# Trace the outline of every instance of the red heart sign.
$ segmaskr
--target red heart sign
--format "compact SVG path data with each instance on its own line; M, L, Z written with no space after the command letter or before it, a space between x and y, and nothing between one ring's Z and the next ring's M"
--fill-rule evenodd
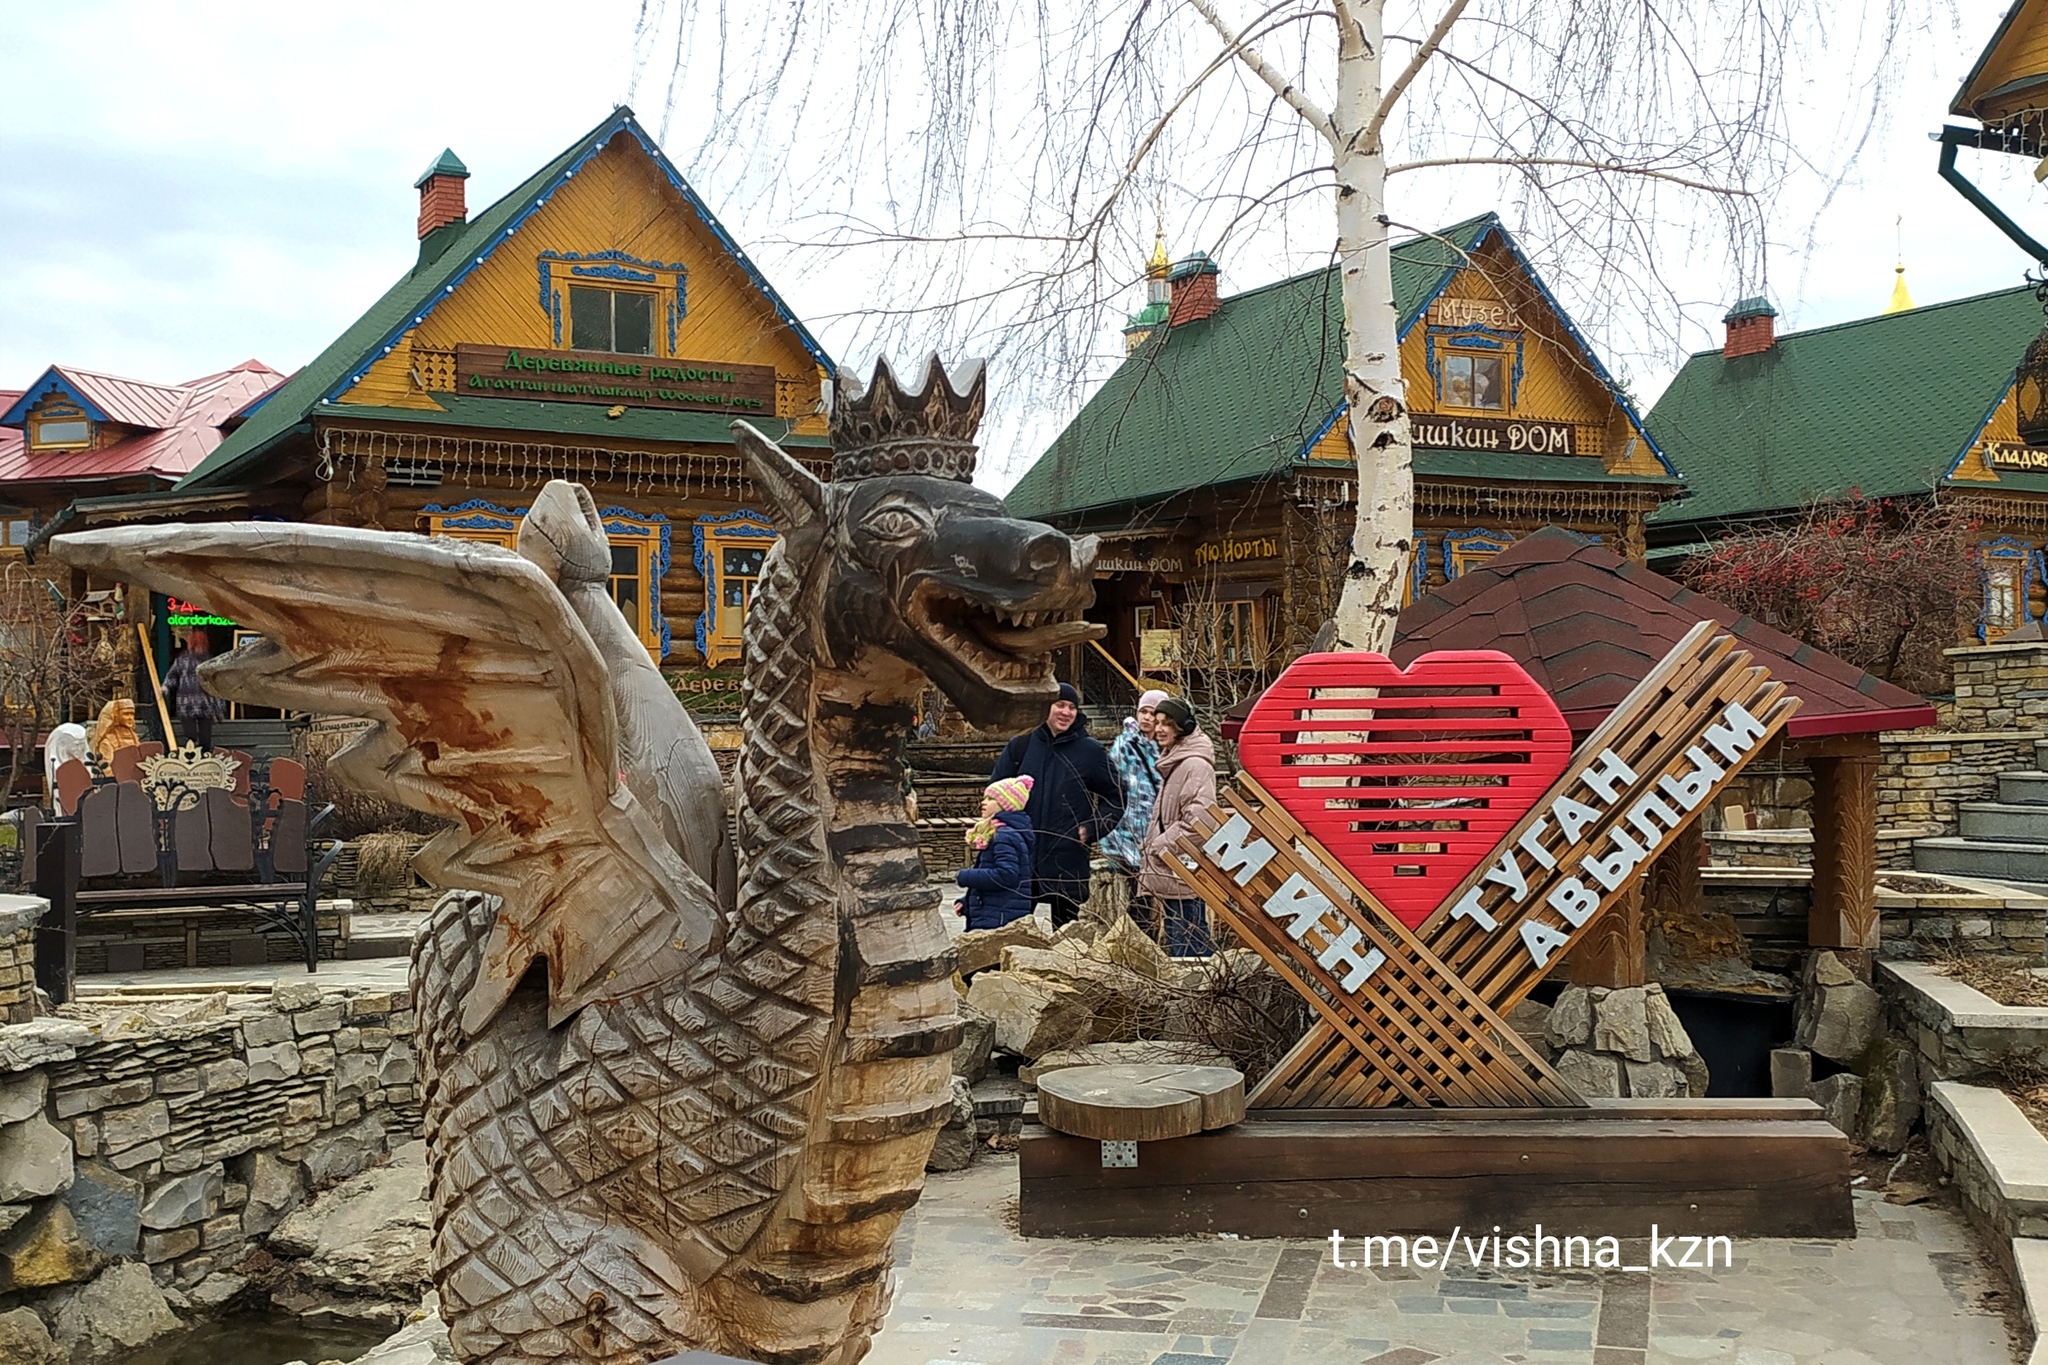
M1553 700L1511 657L1495 650L1432 652L1402 671L1384 656L1367 653L1318 653L1298 658L1257 702L1237 738L1241 767L1410 928L1420 926L1474 867L1492 858L1497 846L1565 769L1573 749L1570 731Z

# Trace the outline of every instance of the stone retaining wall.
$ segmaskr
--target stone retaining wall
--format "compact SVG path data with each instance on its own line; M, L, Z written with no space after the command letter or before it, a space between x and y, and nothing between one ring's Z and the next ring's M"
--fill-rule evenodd
M0 1025L27 1023L35 1016L33 942L35 928L46 903L38 898L20 896L0 896Z
M1944 652L1951 661L1956 694L1951 710L1955 729L1969 731L2030 730L2048 733L2048 642L1955 647Z
M316 983L279 984L269 995L129 1004L98 1012L97 1019L51 1018L0 1028L0 1292L42 1289L86 1279L110 1259L140 1259L161 1284L189 1287L241 1259L249 1240L268 1232L308 1192L358 1172L421 1131L409 994L326 991Z
M1918 963L1888 961L1879 963L1874 982L1888 1003L1893 1033L1908 1042L1917 1054L1923 1087L1937 1081L1988 1081L2016 1072L2048 1071L2048 1009L2004 1006L1966 984Z
M1932 1085L1926 1115L1930 1149L1938 1165L1953 1181L1971 1218L1994 1234L1993 1249L2004 1252L2009 1239L2048 1236L2048 1143L2006 1095L1995 1089L1944 1081Z
M1882 738L1877 786L1878 822L1881 828L1912 828L1925 835L1953 835L1959 832L1958 804L1967 801L1996 800L1999 773L2035 767L2034 743L2048 736L2039 730L2002 728L1991 731L1921 731L1886 733ZM1911 868L1910 842L1904 848L1880 848L1880 868Z

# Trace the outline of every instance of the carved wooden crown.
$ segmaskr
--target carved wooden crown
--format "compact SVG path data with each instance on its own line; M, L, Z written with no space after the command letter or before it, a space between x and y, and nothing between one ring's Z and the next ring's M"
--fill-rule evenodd
M834 451L834 479L841 482L899 473L921 474L970 482L977 462L975 436L984 411L986 378L982 360L969 360L957 374L949 375L935 353L928 359L920 389L906 392L885 358L877 361L870 384L864 391L855 375L841 373L828 422Z

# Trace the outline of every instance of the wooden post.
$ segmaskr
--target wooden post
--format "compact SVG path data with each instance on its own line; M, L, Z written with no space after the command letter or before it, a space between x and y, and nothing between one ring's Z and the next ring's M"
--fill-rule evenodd
M68 820L42 824L37 830L35 894L48 902L48 907L38 923L34 940L35 984L48 993L54 1005L68 1004L74 993L76 941L76 898L80 875L79 825Z
M1642 884L1639 880L1601 911L1582 940L1568 951L1565 964L1569 981L1574 985L1622 988L1644 985L1646 978L1646 930Z
M1696 816L1677 832L1673 842L1652 863L1645 881L1645 924L1655 924L1661 917L1697 914L1703 906L1703 881L1701 873L1705 853L1702 821Z
M1876 781L1879 760L1871 737L1859 736L1862 752L1838 752L1808 757L1814 787L1813 868L1808 944L1817 948L1875 949L1878 945L1878 917L1875 899L1876 821Z

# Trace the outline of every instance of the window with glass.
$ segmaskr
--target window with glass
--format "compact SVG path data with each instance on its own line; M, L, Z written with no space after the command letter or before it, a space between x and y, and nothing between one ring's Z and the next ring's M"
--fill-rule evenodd
M90 448L92 441L92 423L82 408L68 401L59 400L47 403L31 417L28 426L29 444L37 450Z
M654 329L655 299L651 293L577 285L569 287L571 349L641 355L654 355Z
M610 546L611 570L608 586L613 600L636 634L644 634L643 607L643 587L646 578L641 545L613 541Z
M1261 653L1258 638L1255 604L1249 600L1218 603L1217 632L1217 657L1219 665L1226 668L1252 668L1258 665Z
M705 583L705 609L697 621L697 645L707 667L715 668L741 657L743 645L743 628L769 554L778 536L772 524L755 512L743 510L721 515L707 514L698 518L694 529L695 563Z
M1500 355L1450 350L1443 356L1440 385L1440 401L1445 406L1485 410L1504 410L1507 406L1504 357Z
M1980 545L1984 578L1984 602L1978 630L1980 638L1991 642L2027 622L2028 572L2031 546L2012 537L2000 537Z

